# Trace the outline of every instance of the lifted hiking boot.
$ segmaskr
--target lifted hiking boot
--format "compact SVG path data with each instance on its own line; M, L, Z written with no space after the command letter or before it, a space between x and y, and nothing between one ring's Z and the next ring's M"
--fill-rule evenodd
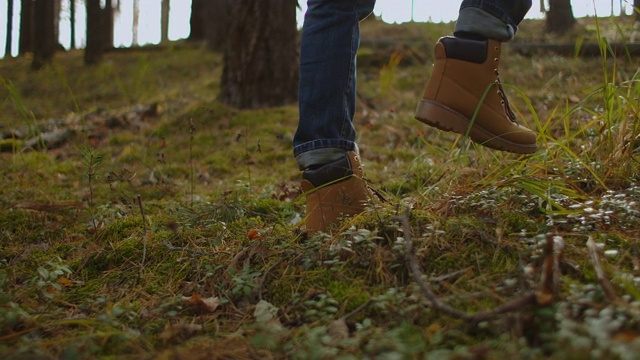
M527 128L516 123L516 118L510 107L498 76L501 43L494 40L475 40L450 37L442 37L436 45L434 69L426 87L423 98L418 104L415 116L419 121L442 130L450 131L469 136L472 140L482 145L496 149L516 153L528 154L536 152L536 133Z
M371 198L372 194L363 178L363 172L358 155L354 152L348 152L343 159L327 164L315 169L304 171L301 186L306 196L307 204L306 228L309 233L321 231L326 232L333 226L338 225L342 217L355 215L363 212L366 204Z

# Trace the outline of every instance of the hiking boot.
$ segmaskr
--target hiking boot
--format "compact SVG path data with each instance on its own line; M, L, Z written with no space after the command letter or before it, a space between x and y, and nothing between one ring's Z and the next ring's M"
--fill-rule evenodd
M468 135L474 141L487 147L510 152L526 154L533 153L537 150L535 132L516 123L516 117L510 107L498 76L501 43L495 40L475 40L452 37L442 37L435 46L435 60L433 72L429 80L422 99L417 107L415 116L419 121L442 130Z
M316 169L309 169L304 171L301 186L306 196L307 206L306 228L311 233L321 231L326 232L333 226L338 225L342 217L355 215L363 212L366 204L371 198L372 194L363 178L363 172L359 157L355 152L351 151L346 154L344 158L322 166Z

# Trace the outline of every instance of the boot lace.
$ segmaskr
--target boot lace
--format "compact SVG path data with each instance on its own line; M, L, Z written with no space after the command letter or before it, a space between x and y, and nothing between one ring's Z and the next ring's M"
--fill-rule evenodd
M508 99L504 91L504 89L498 76L498 72L496 68L495 70L496 78L495 82L497 87L497 92L501 99L501 103L503 106L505 112L508 117L511 121L515 123L516 121L516 116L512 110L509 103Z
M501 103L507 116L512 122L516 123L516 116L512 110L509 103L508 99L505 93L499 77L499 73L497 67L499 59L497 56L494 60L496 64L496 68L494 70L496 77L495 83L497 87L497 92L501 99ZM496 49L498 52L499 50L497 47Z

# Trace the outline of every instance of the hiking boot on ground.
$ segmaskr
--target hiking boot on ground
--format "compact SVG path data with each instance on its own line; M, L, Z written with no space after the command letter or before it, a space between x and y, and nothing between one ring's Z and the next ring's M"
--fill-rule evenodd
M366 204L371 199L372 194L363 178L363 172L359 157L355 152L351 151L346 154L344 158L322 166L316 169L308 169L303 172L302 189L306 196L307 206L306 228L310 234L318 231L327 232L333 227L339 224L342 218L355 215L363 212Z
M536 133L525 127L516 123L516 118L510 107L498 76L498 69L500 57L501 43L495 40L476 40L451 37L442 37L436 45L434 69L426 87L423 98L418 104L415 116L419 121L442 130L468 135L473 141L488 147L509 152L525 154L533 153L537 150L536 141Z

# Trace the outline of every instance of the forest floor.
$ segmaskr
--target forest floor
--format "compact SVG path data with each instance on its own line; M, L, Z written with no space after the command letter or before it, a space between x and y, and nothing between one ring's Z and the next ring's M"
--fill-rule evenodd
M505 44L500 75L518 118L539 133L537 154L522 156L482 148L457 135L431 129L413 119L413 111L431 71L432 46L440 35L451 33L452 24L384 25L374 21L363 22L356 125L367 180L387 195L387 203L371 205L364 214L345 221L339 235L306 236L301 230L306 210L290 142L297 123L297 106L238 111L216 101L223 58L197 45L180 43L164 48L109 52L101 65L84 68L80 50L57 54L52 66L32 74L28 58L0 60L0 356L4 359L157 359L359 359L506 359L635 359L640 355L640 164L640 88L637 58L608 56L605 44L634 31L626 19L583 19L572 35L554 41L593 41L606 49L600 57L562 57L549 53L521 55ZM541 21L524 22L518 42L551 41L541 34ZM398 39L395 45L373 41L391 33Z

